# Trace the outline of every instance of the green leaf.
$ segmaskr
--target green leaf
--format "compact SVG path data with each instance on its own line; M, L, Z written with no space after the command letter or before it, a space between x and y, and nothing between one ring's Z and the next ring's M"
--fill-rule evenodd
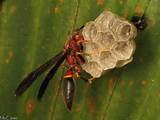
M159 41L160 37L159 28L160 14L159 7L160 1L154 0L74 0L8 0L4 0L0 5L0 99L0 118L8 116L9 117L15 117L20 120L73 120L153 120L158 120L160 116L159 114L160 108L160 90L159 86L160 82L160 76L159 72L160 68L160 52ZM81 27L83 25L87 22L95 19L103 10L109 10L130 20L133 15L143 16L144 12L147 18L148 26L145 30L140 32L136 41L137 46L133 61L133 62L120 69L115 69L102 76L101 78L97 79L91 84L87 84L81 80L76 80L76 98L73 107L72 112L68 112L64 104L60 86L63 70L60 69L49 85L42 102L37 102L36 97L40 85L45 75L45 74L38 78L34 84L20 97L17 100L14 95L14 91L23 78L30 72L53 56L61 50L66 40L68 40L73 29Z

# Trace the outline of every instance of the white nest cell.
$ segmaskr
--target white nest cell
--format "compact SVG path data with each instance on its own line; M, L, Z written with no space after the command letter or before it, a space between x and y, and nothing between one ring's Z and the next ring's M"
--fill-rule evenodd
M134 40L137 35L137 30L135 26L131 23L123 18L118 16L113 13L109 11L104 11L93 21L88 22L84 27L82 33L84 37L85 41L83 44L84 50L83 49L84 54L83 58L84 57L86 61L82 66L82 68L92 76L96 78L100 77L104 72L110 69L121 67L132 61L134 52L136 47Z

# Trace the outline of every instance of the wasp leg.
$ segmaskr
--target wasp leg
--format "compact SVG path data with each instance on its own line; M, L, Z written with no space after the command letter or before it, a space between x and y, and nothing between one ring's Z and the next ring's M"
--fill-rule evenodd
M89 43L91 41L89 40L80 40L77 42L78 44L83 43Z
M82 52L76 52L77 55L82 55L89 56L90 54Z
M93 81L93 80L97 79L93 77L92 78L86 79L83 77L79 77L86 82L88 82L90 85Z
M83 25L78 29L81 30L84 28L84 25Z
M81 79L86 82L89 83L88 79L84 78L85 77L80 76L80 80Z
M85 81L86 82L88 82L89 84L93 83L91 82L97 78L92 77L92 78L87 79L80 75L78 77Z
M82 25L82 26L75 30L75 31L79 31L83 29L84 27L84 25Z
M92 81L96 79L97 78L93 77L91 78L89 78L88 81L91 85Z

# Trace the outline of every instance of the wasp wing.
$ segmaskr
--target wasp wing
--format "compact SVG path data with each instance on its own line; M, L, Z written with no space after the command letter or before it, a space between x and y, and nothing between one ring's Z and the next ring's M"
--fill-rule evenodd
M27 89L28 87L29 89L29 87L35 80L35 79L48 69L54 64L58 61L57 60L62 57L64 52L63 51L59 52L56 56L53 57L44 64L40 66L35 70L32 72L26 77L24 79L19 85L15 91L15 95L18 96L22 95Z
M40 87L37 98L39 100L41 100L42 96L43 98L43 94L44 94L49 82L53 77L55 74L57 70L64 60L67 54L67 52L66 52L59 58L58 59L54 66L49 72L43 81Z

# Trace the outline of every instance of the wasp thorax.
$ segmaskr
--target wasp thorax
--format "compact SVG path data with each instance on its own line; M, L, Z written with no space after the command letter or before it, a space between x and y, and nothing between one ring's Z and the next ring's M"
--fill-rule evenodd
M84 39L87 41L83 43L84 51L84 57L86 61L82 66L83 69L94 77L96 78L100 77L102 73L110 69L112 69L117 67L121 67L132 61L132 57L135 50L135 44L134 40L137 34L137 30L135 26L131 23L124 19L108 11L105 11L97 17L95 21L88 22L85 26L82 32Z

